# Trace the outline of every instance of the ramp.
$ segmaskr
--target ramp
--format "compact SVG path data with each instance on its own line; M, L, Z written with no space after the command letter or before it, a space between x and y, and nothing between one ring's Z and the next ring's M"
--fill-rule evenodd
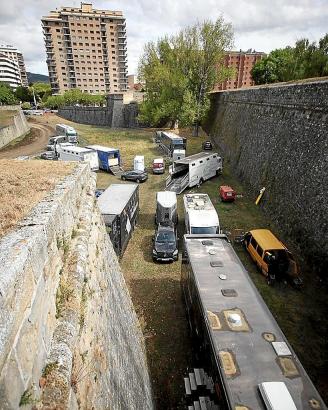
M116 176L120 176L122 174L123 170L119 165L114 165L116 166L110 166L109 169L112 174Z
M176 178L169 177L167 180L166 189L168 191L176 192L178 194L182 193L188 186L189 184L189 173L186 174L186 175Z

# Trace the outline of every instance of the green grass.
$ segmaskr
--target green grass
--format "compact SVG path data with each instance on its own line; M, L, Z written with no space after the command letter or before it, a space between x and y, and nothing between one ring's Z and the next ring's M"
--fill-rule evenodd
M140 184L140 214L137 226L121 261L122 270L127 281L134 305L143 328L156 401L157 409L184 408L181 400L183 396L183 377L187 372L187 367L192 365L192 347L188 332L180 290L180 261L168 265L154 264L151 259L152 239L154 228L155 196L157 191L164 189L166 175L149 175L148 182ZM281 283L272 288L267 285L265 279L258 271L248 255L240 245L235 245L235 249L253 281L322 395L327 399L328 381L325 371L327 364L327 300L326 293L309 268L301 266L305 284L303 290L296 290L287 284ZM228 164L224 163L224 174L205 183L198 189L191 190L209 194L219 214L221 225L224 229L230 231L235 228L246 230L254 228L270 228L284 241L279 229L267 218L255 204L255 199L232 173ZM134 155L145 155L146 166L150 167L153 158L161 156L152 140L153 130L114 130L106 128L74 124L85 142L115 147L121 149L125 169L131 169ZM243 197L237 199L235 203L223 203L219 200L218 189L220 185L230 185ZM188 137L188 155L199 152L206 137L192 138L186 129L183 135ZM97 183L98 188L106 188L109 184L120 182L116 177L99 171ZM182 194L178 198L178 205L180 221L180 238L183 234L183 219Z

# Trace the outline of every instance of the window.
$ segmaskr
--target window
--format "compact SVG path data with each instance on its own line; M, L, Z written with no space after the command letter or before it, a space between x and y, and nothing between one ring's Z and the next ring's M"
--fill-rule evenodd
M60 29L56 29L56 32L60 32Z
M216 155L213 155L213 158L216 158Z
M257 248L257 252L261 257L263 253L263 250L258 244Z
M250 243L254 248L255 249L256 249L257 243L253 237L252 236Z

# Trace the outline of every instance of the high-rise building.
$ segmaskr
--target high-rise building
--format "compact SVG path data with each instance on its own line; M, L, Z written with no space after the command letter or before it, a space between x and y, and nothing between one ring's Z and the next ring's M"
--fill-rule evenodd
M3 56L4 55L12 60L16 63L18 64L20 75L20 84L18 84L24 86L22 87L26 87L28 86L28 82L26 70L23 56L21 52L11 45L1 44L0 42L0 52Z
M255 85L251 75L251 71L256 62L262 59L266 54L262 52L258 52L250 50L245 52L240 50L241 51L233 51L227 52L224 59L224 63L226 67L231 67L235 69L236 75L220 84L215 87L215 90L224 90L235 89L245 87L249 87Z
M121 11L114 11L93 9L91 3L81 3L81 8L67 7L62 7L42 18L42 24L47 56L47 60L50 82L53 93L57 94L73 88L78 88L91 94L104 93L121 93L127 90L127 56L126 33L126 22Z
M2 82L7 84L15 90L18 86L21 86L21 78L20 71L18 63L4 54L0 53L0 82Z

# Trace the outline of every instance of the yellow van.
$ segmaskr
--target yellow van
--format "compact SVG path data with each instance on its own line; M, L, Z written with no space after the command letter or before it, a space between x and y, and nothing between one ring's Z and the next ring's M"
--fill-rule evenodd
M257 230L252 230L246 233L244 240L245 245L247 250L263 275L267 277L268 284L273 284L276 279L280 279L285 276L292 280L293 284L299 286L301 283L297 265L292 255L284 245L273 234L270 230L264 229L255 229Z

